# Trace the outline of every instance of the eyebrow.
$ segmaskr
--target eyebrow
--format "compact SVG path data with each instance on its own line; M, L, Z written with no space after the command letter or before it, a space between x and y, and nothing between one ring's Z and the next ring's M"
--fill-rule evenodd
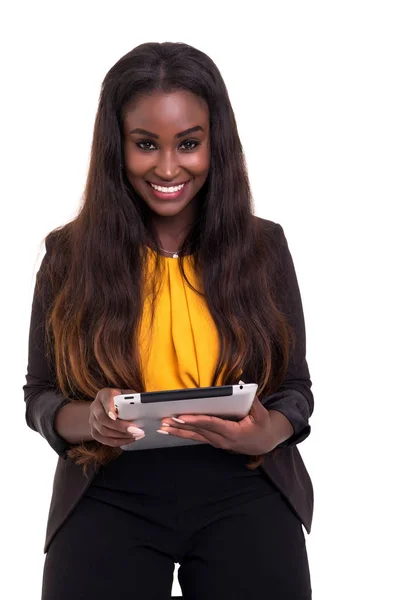
M198 125L178 133L173 137L178 138L180 138L195 132L200 131L204 132L204 129L199 125ZM129 130L129 134L133 134L138 133L136 134L146 135L155 139L159 139L159 135L153 133L141 128L137 128L130 131Z

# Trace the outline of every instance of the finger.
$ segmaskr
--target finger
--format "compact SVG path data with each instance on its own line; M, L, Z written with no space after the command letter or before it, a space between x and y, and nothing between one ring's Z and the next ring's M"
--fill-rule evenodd
M145 432L140 428L138 428L128 422L123 429L119 430L97 422L94 426L100 435L104 437L114 437L130 439L138 436L143 434ZM128 426L133 427L137 431L128 431ZM113 425L113 422L110 423Z
M114 397L123 393L121 389L111 388L108 390L104 392L106 393L100 392L99 396L104 412L108 415L110 419L116 421L118 417L116 409L114 403Z
M142 439L142 436L141 438L137 438L136 440L132 437L129 439L124 438L120 438L104 437L99 434L93 437L97 441L98 441L104 445L112 447L118 447L129 444L134 443L140 439Z
M171 418L167 418L163 421L174 426L184 428L189 427L196 427L194 428L216 433L225 437L229 437L232 433L237 431L238 427L237 422L224 419L215 416L205 415L179 415L178 419L185 422L182 424L178 423Z
M180 437L187 439L194 439L207 442L218 448L227 448L231 446L231 442L230 440L215 432L200 429L185 425L164 425L165 421L163 421L163 424L160 428L161 431Z
M211 441L204 436L194 431L180 429L176 428L169 427L167 428L163 427L159 429L171 435L185 439L189 439L211 444L214 445Z
M100 403L99 408L94 405L93 419L91 422L93 436L101 439L103 443L107 443L102 440L107 440L114 439L113 445L115 445L115 440L124 439L126 444L145 435L144 430L138 427L130 421L122 421L120 420L114 421L106 415Z
M102 409L93 409L93 416L96 423L104 427L108 427L114 431L123 432L127 431L128 427L134 426L135 427L139 427L134 421L128 420L117 419L116 421L112 420L108 415L106 415Z
M268 414L268 412L264 405L261 403L258 397L257 396L254 400L249 412L249 416L253 422L259 422L265 420Z
M96 425L99 429L104 427L109 429L113 431L113 435L115 436L115 432L120 432L123 436L129 427L136 427L137 429L141 429L133 422L128 420L124 420L118 419L115 421L112 419L104 412L102 404L101 404L93 408L93 414L95 421Z

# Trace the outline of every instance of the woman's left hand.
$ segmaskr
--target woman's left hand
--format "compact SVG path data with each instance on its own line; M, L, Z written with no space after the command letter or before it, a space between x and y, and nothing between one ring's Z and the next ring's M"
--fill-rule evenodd
M277 444L273 435L271 418L268 411L256 397L248 415L240 421L232 421L213 416L201 415L181 415L177 417L185 423L179 423L170 418L163 419L160 430L169 434L188 439L208 443L215 447L249 455L260 455L270 452Z

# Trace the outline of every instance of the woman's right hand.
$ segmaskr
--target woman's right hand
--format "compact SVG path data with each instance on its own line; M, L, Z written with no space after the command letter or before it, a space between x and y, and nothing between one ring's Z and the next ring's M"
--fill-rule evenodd
M132 390L123 390L112 388L103 388L97 394L90 407L89 422L92 438L108 446L119 447L133 442L144 437L144 431L137 427L130 421L118 419L114 405L114 396L121 394L136 393Z

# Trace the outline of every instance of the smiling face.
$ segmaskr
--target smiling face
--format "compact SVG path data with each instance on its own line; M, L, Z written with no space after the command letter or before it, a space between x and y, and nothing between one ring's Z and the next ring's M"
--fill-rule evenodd
M194 217L199 192L207 179L210 163L209 134L209 111L206 102L190 92L181 90L168 93L157 92L137 100L124 116L124 157L127 176L133 188L157 217L178 217L189 222ZM154 185L162 188L155 189Z

